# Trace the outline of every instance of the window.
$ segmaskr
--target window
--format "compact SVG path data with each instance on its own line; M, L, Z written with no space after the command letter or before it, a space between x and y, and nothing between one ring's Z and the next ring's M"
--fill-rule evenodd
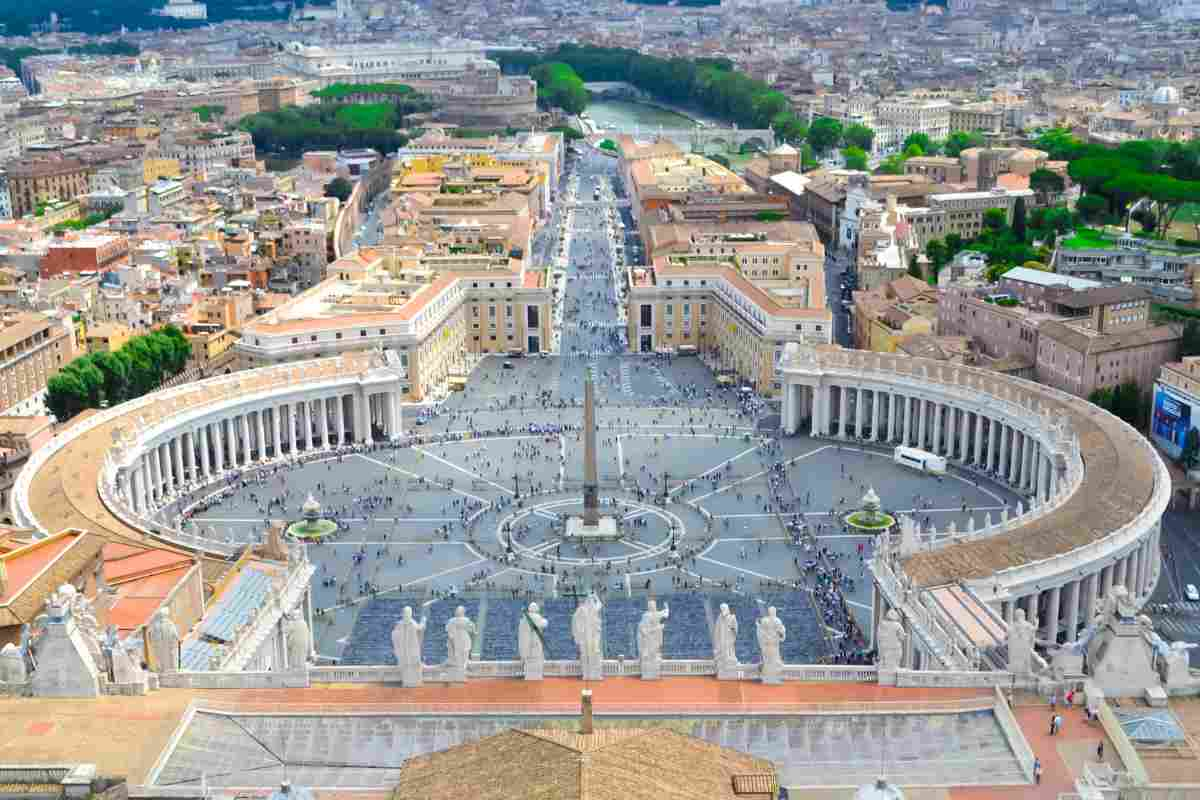
M338 332L334 335L337 340L341 340L343 336L342 332Z
M640 308L640 325L643 327L648 327L652 325L652 306L649 304L642 304Z
M365 337L367 336L367 332L365 329L361 329L363 330L360 330L360 337Z

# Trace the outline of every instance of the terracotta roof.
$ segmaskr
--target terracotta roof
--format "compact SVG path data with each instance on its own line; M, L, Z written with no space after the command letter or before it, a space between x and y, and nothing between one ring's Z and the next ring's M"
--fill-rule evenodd
M0 628L32 621L42 609L46 598L61 585L73 580L99 553L104 540L72 528L0 556L8 576L8 590L0 600Z
M448 798L471 798L475 800L630 800L755 800L772 796L765 793L735 793L735 778L752 775L766 777L757 781L760 785L775 781L771 762L745 755L666 728L599 728L590 736L558 729L512 730L443 751L411 759L404 765L394 796L395 800L444 800Z
M1077 352L1091 354L1108 352L1181 339L1181 331L1171 325L1155 325L1132 331L1106 334L1085 331L1073 325L1048 320L1039 327L1039 335L1060 343Z

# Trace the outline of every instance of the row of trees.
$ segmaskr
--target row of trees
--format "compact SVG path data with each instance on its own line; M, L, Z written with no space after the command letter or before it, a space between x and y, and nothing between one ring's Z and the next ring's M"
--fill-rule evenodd
M1127 381L1115 387L1098 389L1089 394L1088 400L1113 414L1137 429L1144 427L1150 413L1150 393L1142 391L1135 381Z
M1122 224L1129 208L1141 201L1136 219L1147 229L1165 235L1178 212L1187 204L1200 202L1200 140L1183 143L1154 140L1137 140L1123 143L1114 149L1082 142L1065 129L1051 129L1037 138L1035 146L1048 152L1051 159L1069 161L1068 175L1086 192L1076 206L1087 221Z
M115 352L105 352L86 355L75 358L47 381L46 405L59 422L65 422L86 409L113 405L139 397L158 388L164 380L181 372L191 355L191 344L177 327L168 326L148 334L134 336Z
M298 155L307 150L369 147L385 154L407 144L409 138L396 130L398 116L375 113L377 104L371 104L371 114L356 114L355 105L340 105L332 104L301 107L288 106L276 111L261 112L245 116L238 123L239 128L250 133L256 148L260 152ZM407 95L401 103L408 103L411 95Z

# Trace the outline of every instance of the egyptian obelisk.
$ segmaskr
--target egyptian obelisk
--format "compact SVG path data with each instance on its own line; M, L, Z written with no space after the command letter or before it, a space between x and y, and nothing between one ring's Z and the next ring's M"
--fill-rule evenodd
M584 467L583 500L584 504L583 523L584 528L595 528L599 523L598 473L597 466L596 429L594 397L594 386L590 375L585 383L583 426L584 430Z

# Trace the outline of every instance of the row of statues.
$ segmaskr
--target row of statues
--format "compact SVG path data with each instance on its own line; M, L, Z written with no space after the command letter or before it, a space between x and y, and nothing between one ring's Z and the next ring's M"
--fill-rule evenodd
M571 634L578 650L582 677L586 680L600 680L603 676L603 641L602 604L598 596L592 592L576 609L571 618ZM428 620L415 618L411 607L406 606L392 631L393 652L405 686L420 686L423 681L422 648ZM545 631L550 624L535 602L523 610L518 626L518 653L526 680L542 680L546 656ZM650 599L636 630L641 677L650 681L660 677L665 623L669 616L669 607L658 608L655 601ZM447 639L446 680L454 682L464 681L473 641L479 631L460 605L445 626ZM782 681L783 665L781 647L786 638L786 627L770 606L756 624L756 635L762 655L761 676L766 683ZM737 617L723 602L712 626L713 657L719 677L738 677L739 664L735 646L739 628Z

